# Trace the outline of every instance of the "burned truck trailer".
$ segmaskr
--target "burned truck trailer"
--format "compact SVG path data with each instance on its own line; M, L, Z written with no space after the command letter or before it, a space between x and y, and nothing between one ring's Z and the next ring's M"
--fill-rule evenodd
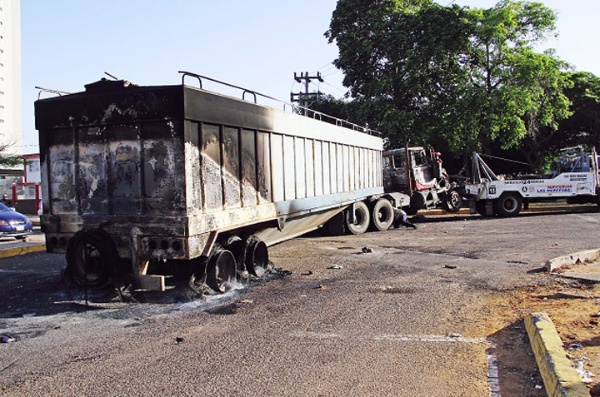
M158 290L166 289L164 274L152 274L153 264L164 261L168 266L195 263L207 285L217 290L241 272L253 273L268 262L268 246L295 237L322 226L333 217L351 226L364 221L343 210L383 194L382 171L383 140L377 136L292 113L204 90L199 75L200 87L185 85L185 73L179 86L138 86L122 81L103 80L87 85L84 92L42 99L35 102L36 127L39 131L43 194L42 228L45 233L47 252L67 254L67 270L79 284L99 286L125 272L136 288Z

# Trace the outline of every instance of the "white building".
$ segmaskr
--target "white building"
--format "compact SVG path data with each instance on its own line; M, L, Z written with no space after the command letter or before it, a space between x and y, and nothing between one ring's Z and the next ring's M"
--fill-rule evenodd
M22 128L21 47L20 0L0 0L0 146L7 145L11 146L4 153L22 154Z

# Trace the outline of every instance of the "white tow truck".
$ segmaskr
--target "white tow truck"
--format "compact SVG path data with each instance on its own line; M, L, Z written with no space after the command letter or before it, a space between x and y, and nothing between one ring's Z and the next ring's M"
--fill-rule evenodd
M553 162L551 172L546 174L520 175L511 179L504 179L496 175L477 153L473 153L471 176L471 180L463 186L462 194L469 199L472 213L478 213L484 216L498 215L506 217L519 215L523 205L527 206L530 201L539 201L557 199L566 199L571 203L596 203L600 206L600 174L598 165L599 159L595 148L587 150L580 146L561 149L559 158Z

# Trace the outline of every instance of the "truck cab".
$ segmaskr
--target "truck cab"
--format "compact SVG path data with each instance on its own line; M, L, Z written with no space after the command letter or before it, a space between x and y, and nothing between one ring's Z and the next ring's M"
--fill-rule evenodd
M384 189L386 193L400 192L410 196L410 206L406 212L414 214L420 209L434 208L440 205L450 212L454 212L460 209L461 200L459 194L455 193L445 170L442 166L441 154L432 150L428 153L423 147L407 147L385 151L383 155L383 175Z

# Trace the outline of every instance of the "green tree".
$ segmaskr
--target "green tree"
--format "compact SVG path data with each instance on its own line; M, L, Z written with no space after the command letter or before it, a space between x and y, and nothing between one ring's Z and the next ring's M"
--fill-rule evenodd
M345 73L344 82L351 96L368 109L369 124L387 133L393 143L400 144L407 140L438 145L441 140L450 148L459 151L485 150L498 144L503 148L516 147L526 136L538 134L542 127L556 128L559 120L569 116L569 102L562 90L570 84L561 71L567 66L550 52L538 54L533 46L555 31L555 13L542 4L523 1L503 1L490 9L473 9L456 6L442 6L427 0L379 0L368 2L357 0L339 0L326 36L339 47L339 56L334 63Z
M11 167L21 165L23 164L23 159L19 156L5 153L5 151L11 146L4 144L0 144L0 166L4 166Z
M600 78L588 72L564 72L563 78L570 82L564 93L571 103L570 111L572 115L558 122L558 128L551 126L540 126L537 134L529 134L523 139L518 147L508 151L501 151L497 148L496 153L504 157L527 162L533 166L532 170L539 170L558 154L559 149L571 146L583 145L589 147L600 147Z
M572 104L571 109L573 113L570 117L560 122L556 139L559 143L559 147L581 145L594 146L600 150L600 78L591 73L585 72L577 72L575 73L569 73L568 77L573 83L571 87L565 91L566 96L571 100Z

